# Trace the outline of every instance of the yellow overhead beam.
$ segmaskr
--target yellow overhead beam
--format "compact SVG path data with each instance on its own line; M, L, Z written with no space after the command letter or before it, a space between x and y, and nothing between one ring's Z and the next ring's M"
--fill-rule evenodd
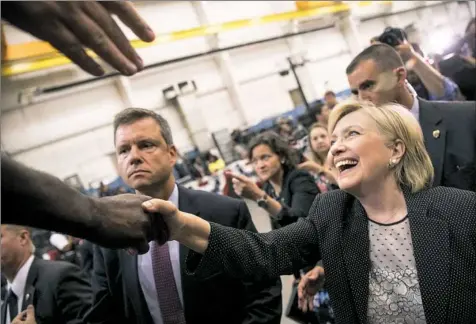
M328 14L350 10L350 6L344 3L338 3L330 6L299 10L228 22L199 27L163 34L158 34L154 42L147 43L137 39L131 41L131 45L137 49L149 47L164 43L195 37L200 37L242 28L292 20L307 18L323 14ZM8 45L6 58L2 67L2 76L11 76L61 66L72 62L46 42L39 41L22 44ZM367 6L373 4L387 4L393 1L360 1L358 6ZM94 52L87 50L88 54L92 57L98 57Z
M295 1L296 8L299 10L305 10L319 8L331 6L341 1Z

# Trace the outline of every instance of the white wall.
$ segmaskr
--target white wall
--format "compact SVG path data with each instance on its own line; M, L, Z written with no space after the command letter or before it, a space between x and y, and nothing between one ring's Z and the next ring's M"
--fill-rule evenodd
M169 85L186 80L195 80L198 89L196 96L187 111L201 121L201 148L210 148L212 144L209 133L226 128L230 130L242 126L242 115L247 125L251 125L263 119L293 109L293 104L288 92L298 86L291 76L281 77L278 72L286 66L286 58L292 54L289 42L283 39L229 51L231 67L244 106L242 113L232 99L215 58L210 56L147 70L128 79L129 90L126 94L113 79L74 88L67 91L39 97L31 105L19 105L18 93L30 87L50 87L91 77L73 66L2 80L2 110L1 131L3 148L20 161L63 178L77 173L85 184L115 175L115 171L110 155L113 151L112 120L114 115L126 106L126 97L133 106L154 109L170 121L177 147L183 152L192 148L193 144L176 108L164 100L161 90ZM316 99L329 89L339 91L348 88L344 69L351 59L352 46L337 27L299 36L307 52L308 64L297 70L309 101ZM363 45L389 25L402 27L415 21L423 36L423 46L437 46L438 39L449 33L461 33L470 17L467 7L455 4L431 8L358 23L358 36ZM169 1L165 2L142 2L138 4L139 11L158 33L199 27L199 20L192 4L186 1ZM208 1L203 5L208 19L212 24L286 11L294 9L294 1L234 1L230 2ZM210 50L207 40L199 37L145 48L138 50L146 65ZM219 46L229 46L280 35L289 27L285 22L221 33L218 38ZM8 43L19 43L34 39L8 26L6 30ZM404 10L418 5L410 2L394 2L393 8L385 8L389 11ZM356 9L355 14L368 17L384 7ZM420 1L419 5L435 3L431 1ZM133 34L125 28L127 36L134 38Z

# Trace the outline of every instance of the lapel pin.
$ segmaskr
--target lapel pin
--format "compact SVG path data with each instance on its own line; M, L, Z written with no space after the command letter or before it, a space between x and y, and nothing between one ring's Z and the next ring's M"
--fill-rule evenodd
M433 137L435 138L439 138L440 136L440 130L436 129L438 130L434 130L433 133Z
M26 294L26 300L30 299L29 298L29 294Z

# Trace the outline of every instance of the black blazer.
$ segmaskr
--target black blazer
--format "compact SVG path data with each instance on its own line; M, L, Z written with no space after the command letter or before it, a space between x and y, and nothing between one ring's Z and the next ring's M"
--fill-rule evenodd
M200 277L218 273L225 273L238 277L263 278L290 273L295 269L314 264L322 257L326 275L326 282L337 324L367 323L367 308L370 262L369 252L368 221L363 207L355 198L340 189L317 196L309 217L281 229L262 234L258 234L226 228L212 223L209 246L204 256L191 252L187 261L188 271ZM476 193L443 187L437 187L414 194L404 190L423 304L427 323L436 324L447 324L476 323Z
M277 200L280 202L283 207L276 217L271 218L272 229L277 229L286 226L295 222L301 217L307 217L308 214L314 200L319 191L314 179L307 171L294 169L284 173L282 190ZM266 182L263 187L263 189L269 196L274 191L270 183Z
M35 316L37 324L67 324L82 323L82 319L86 312L90 309L92 300L92 292L89 282L81 272L77 266L66 262L58 261L48 261L37 258L35 258L28 273L26 282L23 302L21 311L25 310L30 303L35 307ZM2 319L4 318L6 310L5 303L2 306Z
M201 280L185 275L185 260L189 250L181 244L180 251L184 307L187 324L223 324L280 323L282 310L281 282L278 275L270 280L247 283L221 274ZM104 323L153 324L152 319L138 279L137 256L132 256L124 251L101 248L94 246L94 267L92 279L93 291L93 307L85 318L85 323ZM223 225L247 230L253 232L257 232L245 203L239 200L202 191L195 191L179 186L179 206L180 210L197 215L206 220L215 222Z
M425 140L425 145L433 164L435 172L434 186L456 186L460 189L469 190L469 186L460 181L455 180L461 170L475 164L476 162L476 101L459 102L427 101L419 98L419 103L420 113L419 117Z

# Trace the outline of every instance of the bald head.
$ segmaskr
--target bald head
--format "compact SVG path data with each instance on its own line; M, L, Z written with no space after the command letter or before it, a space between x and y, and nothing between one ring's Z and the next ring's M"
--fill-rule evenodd
M29 227L25 226L17 225L12 225L9 224L5 225L1 225L8 231L10 231L16 233L21 233L22 231L26 231L31 237L31 230Z
M354 71L359 64L365 61L372 60L375 64L380 72L387 72L405 66L400 56L396 50L392 47L385 44L379 43L377 44L372 44L357 55L346 68L346 74L348 75L354 72Z

